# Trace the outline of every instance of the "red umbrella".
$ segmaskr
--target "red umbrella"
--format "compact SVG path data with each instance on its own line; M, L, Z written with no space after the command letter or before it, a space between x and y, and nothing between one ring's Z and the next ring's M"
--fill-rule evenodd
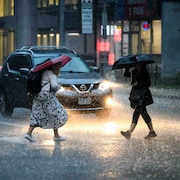
M55 64L60 62L61 63L61 67L62 67L70 61L72 59L68 56L63 55L58 57L57 57L53 59L51 59L35 67L30 71L33 72L37 72L44 69L49 67Z

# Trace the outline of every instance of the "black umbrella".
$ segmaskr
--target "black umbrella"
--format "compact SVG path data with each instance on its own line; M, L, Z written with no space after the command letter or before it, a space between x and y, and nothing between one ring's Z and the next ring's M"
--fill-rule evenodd
M137 63L143 63L148 64L155 63L155 62L152 56L144 54L139 54L141 55L133 55L123 56L116 61L115 61L113 65L112 70L119 69L134 67Z
M139 54L141 55L135 55L135 56L137 63L141 63L150 64L155 63L154 58L152 56L144 54Z
M135 56L129 55L128 56L124 56L120 57L117 61L115 61L113 65L112 70L119 69L127 68L130 67L135 66L136 62L137 61Z

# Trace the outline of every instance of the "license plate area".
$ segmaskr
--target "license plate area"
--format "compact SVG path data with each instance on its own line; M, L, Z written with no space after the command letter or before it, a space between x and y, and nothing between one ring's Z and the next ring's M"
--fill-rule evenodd
M84 105L91 104L91 98L87 96L83 97L78 97L78 104L80 105Z

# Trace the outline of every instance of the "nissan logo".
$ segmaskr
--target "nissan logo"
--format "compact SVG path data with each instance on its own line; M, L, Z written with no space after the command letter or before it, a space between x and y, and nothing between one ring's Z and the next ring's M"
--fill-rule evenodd
M80 90L82 91L86 91L87 90L87 86L85 84L81 84L83 85L80 85Z

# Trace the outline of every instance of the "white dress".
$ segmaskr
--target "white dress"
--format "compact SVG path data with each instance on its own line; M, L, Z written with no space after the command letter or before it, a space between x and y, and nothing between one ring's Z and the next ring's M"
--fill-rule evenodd
M51 128L56 129L62 126L67 122L68 116L66 111L62 105L57 99L55 95L55 93L60 87L60 86L57 82L57 78L55 74L50 70L47 70L43 72L42 76L41 85L43 86L40 93L36 95L35 96L33 100L32 111L30 119L30 125L37 127L41 127L42 128L47 129Z

